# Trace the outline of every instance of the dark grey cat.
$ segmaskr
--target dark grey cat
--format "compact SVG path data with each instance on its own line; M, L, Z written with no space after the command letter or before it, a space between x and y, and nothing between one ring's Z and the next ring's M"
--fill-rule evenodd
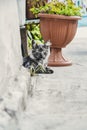
M32 51L30 55L30 57L31 57L37 61L39 65L41 62L42 65L46 65L48 61L48 58L50 54L50 44L51 46L50 42L46 42L45 44L36 44L36 43L33 39L32 44Z
M33 70L31 71L34 71L36 73L53 73L53 69L52 71L51 69L47 67L48 58L50 54L50 44L51 46L50 42L48 42L44 44L36 44L36 43L33 39L32 42L32 48L30 53L29 56L24 58L23 65L24 66L29 69L31 70L32 67Z

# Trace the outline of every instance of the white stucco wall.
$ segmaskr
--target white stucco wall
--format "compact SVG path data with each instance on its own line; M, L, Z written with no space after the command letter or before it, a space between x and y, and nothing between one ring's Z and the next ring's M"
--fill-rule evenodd
M20 69L20 67L22 64L21 47L20 35L19 28L19 21L18 16L17 1L15 0L0 0L0 95L3 94L4 91L5 93L7 86L8 88L8 84L11 78L12 77L13 77L17 74Z
M19 20L18 9L17 0L0 0L0 130L17 130L17 117L26 107L28 96L31 90L31 86L33 86L31 83L31 78L28 71L23 67L22 66L21 44L20 35L20 24L21 20ZM21 15L23 14L20 11Z
M17 0L18 9L19 21L20 26L24 25L25 24L26 16L26 0Z

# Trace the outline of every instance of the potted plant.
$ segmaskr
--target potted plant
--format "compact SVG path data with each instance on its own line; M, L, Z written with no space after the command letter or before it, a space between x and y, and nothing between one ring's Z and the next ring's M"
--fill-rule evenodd
M65 66L73 64L71 62L66 60L62 55L62 48L66 47L66 45L67 45L71 42L74 37L75 36L78 24L78 20L81 19L81 8L76 6L73 2L72 0L66 0L62 2L60 2L57 0L52 0L51 2L47 3L39 8L32 8L31 10L37 17L37 14L40 18L40 27L41 33L45 42L49 40L50 40L51 44L52 42L51 49L51 53L48 61L48 65L51 66Z
M35 19L36 18L34 14L30 11L30 8L34 8L32 7L37 8L38 8L42 6L44 6L47 1L48 0L26 0L26 18L29 19Z

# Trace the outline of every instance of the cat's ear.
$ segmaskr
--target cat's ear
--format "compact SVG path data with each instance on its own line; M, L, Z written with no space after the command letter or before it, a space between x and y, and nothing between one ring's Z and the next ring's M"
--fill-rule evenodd
M45 45L47 46L51 46L51 44L50 40L46 42Z
M36 47L36 43L35 40L32 40L32 48L34 49Z

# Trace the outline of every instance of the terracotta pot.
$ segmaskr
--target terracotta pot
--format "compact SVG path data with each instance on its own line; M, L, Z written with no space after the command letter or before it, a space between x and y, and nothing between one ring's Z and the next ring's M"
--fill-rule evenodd
M62 55L62 48L66 47L66 45L70 43L74 37L75 36L78 24L78 20L82 18L78 16L67 16L52 14L45 14L41 13L39 14L40 20L40 27L41 33L46 43L49 39L52 44L51 47L51 53L48 61L48 65L51 66L65 66L73 64L71 62L66 60Z

